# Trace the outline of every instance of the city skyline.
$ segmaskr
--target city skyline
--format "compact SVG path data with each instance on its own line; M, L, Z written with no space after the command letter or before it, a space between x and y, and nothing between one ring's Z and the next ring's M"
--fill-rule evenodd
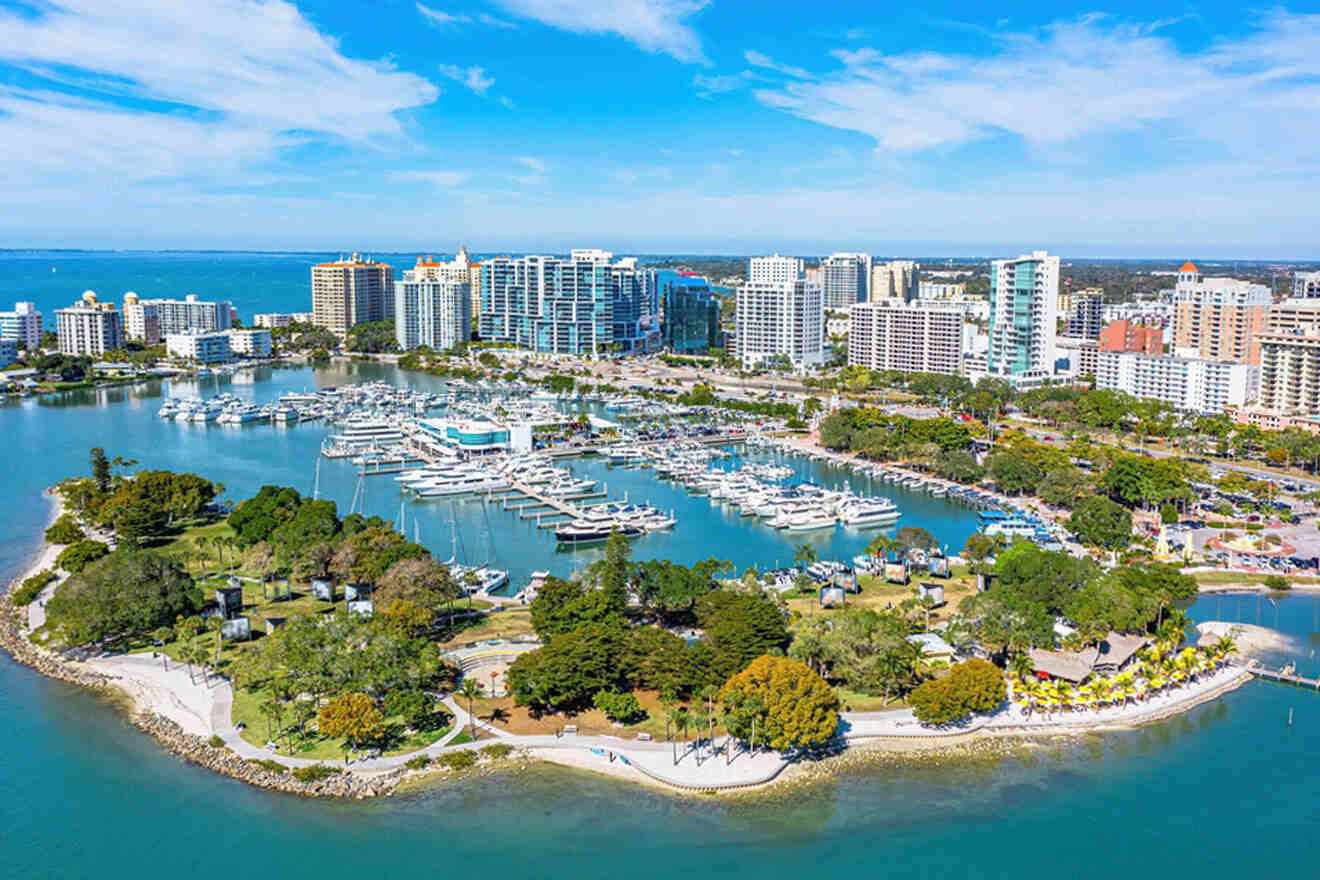
M1320 97L1320 16L1229 7L1055 5L1046 19L1022 5L884 11L845 2L818 9L712 0L629 0L613 3L518 0L457 4L393 1L358 7L306 1L210 0L203 2L59 0L47 3L0 2L0 152L11 172L0 188L8 207L0 241L6 247L427 250L436 241L490 242L490 249L559 253L592 241L618 252L943 254L1006 257L1035 247L1078 258L1204 257L1308 260L1316 99Z

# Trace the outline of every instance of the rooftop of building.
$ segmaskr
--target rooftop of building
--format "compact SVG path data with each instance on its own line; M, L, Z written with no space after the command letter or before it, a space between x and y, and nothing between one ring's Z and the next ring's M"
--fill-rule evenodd
M342 257L337 261L329 261L316 264L316 267L344 268L357 267L381 267L390 268L390 264L377 261L369 257L363 257L357 253L353 253L351 256L346 258Z
M1179 269L1179 273L1194 273L1199 274L1200 271L1194 263L1190 261L1186 261Z

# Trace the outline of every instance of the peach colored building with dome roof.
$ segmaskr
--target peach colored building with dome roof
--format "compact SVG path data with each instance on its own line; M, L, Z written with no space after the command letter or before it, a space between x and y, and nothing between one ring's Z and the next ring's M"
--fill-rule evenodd
M1267 328L1267 312L1272 299L1269 287L1242 280L1224 277L1203 277L1195 264L1188 261L1179 269L1174 297L1175 315L1171 342L1175 351L1192 349L1200 359L1257 364L1261 361L1259 335Z

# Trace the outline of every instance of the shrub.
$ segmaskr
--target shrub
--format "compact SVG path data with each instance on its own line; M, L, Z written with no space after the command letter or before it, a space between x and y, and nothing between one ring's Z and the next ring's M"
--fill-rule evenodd
M607 690L597 691L593 700L594 706L605 714L610 721L625 722L645 714L642 709L635 695L631 693L620 693Z
M109 547L104 543L92 540L81 540L67 546L59 555L56 560L58 566L71 574L77 574L81 572L91 563L109 554Z
M405 767L410 770L422 770L429 766L432 762L432 758L427 755L420 755L409 759L405 763Z
M507 743L496 743L480 749L480 753L485 756L495 760L500 760L508 757L514 751L514 747Z
M477 758L476 754L470 750L463 750L444 753L436 758L436 762L453 770L459 771L469 769L475 765Z
M974 712L988 712L999 706L1006 697L1006 688L1002 672L997 667L985 660L973 659L955 665L948 676L924 683L910 693L908 699L918 720L925 724L941 725L964 718Z
M20 586L14 589L11 594L11 600L18 606L24 606L30 604L51 581L55 579L56 575L55 571L51 569L46 569L25 579Z
M321 781L331 776L342 773L342 769L323 764L316 764L308 766L297 768L292 771L293 776L298 780L305 783L312 783Z
M1223 521L1208 521L1206 524L1207 528L1222 529L1227 527L1227 523Z
M281 775L288 773L289 768L277 761L270 759L249 759L248 763L261 769Z
M1291 586L1289 582L1284 576L1275 574L1266 576L1263 580L1263 584L1267 589L1277 591L1286 591L1290 590Z
M225 742L219 735L212 735L207 741L209 746L217 749L227 747Z
M85 533L70 514L66 513L59 516L45 532L45 538L48 542L58 544L72 544L86 537Z
M1262 531L1263 525L1259 523L1247 523L1244 527L1246 531L1251 532L1257 532Z

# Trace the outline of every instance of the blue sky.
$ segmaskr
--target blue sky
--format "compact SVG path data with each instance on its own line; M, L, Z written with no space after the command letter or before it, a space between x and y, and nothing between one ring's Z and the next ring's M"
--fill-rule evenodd
M0 246L450 250L461 240L480 251L602 246L620 252L870 251L879 254L998 254L1042 246L1072 256L1181 255L1315 259L1320 153L1320 17L1313 9L1153 2L1101 8L1071 3L925 4L738 2L731 0L550 0L321 2L317 0L0 0Z

